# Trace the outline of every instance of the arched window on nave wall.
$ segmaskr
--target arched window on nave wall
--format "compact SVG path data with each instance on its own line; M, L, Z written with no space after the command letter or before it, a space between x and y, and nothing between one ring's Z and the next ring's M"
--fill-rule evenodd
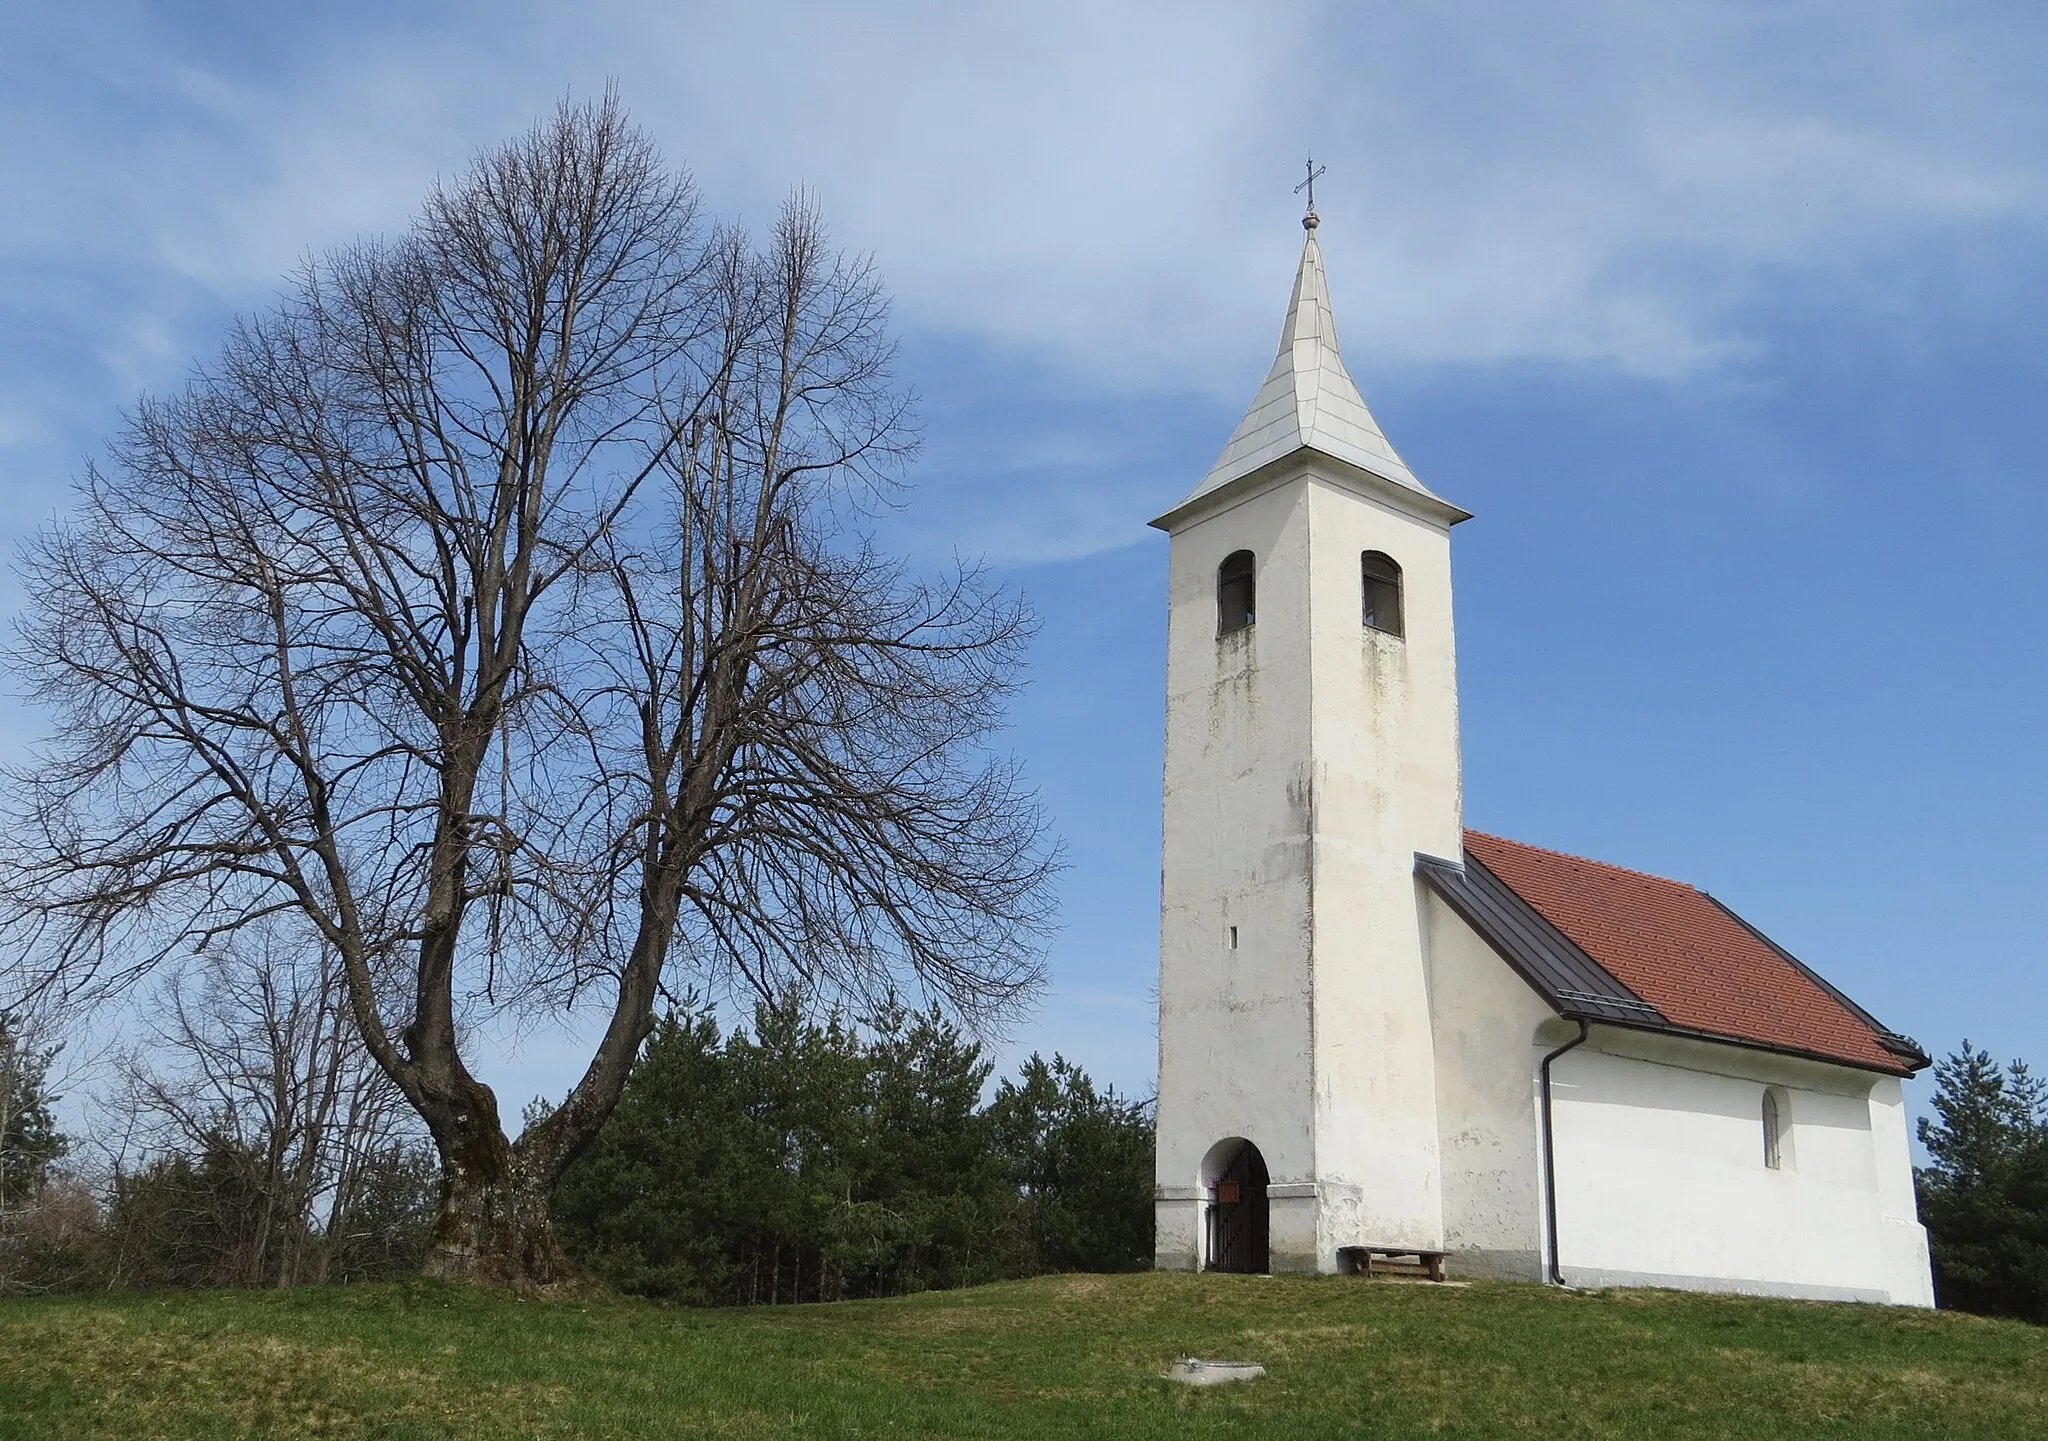
M1761 1112L1765 1164L1768 1169L1782 1169L1784 1109L1777 1087L1766 1087L1762 1095Z

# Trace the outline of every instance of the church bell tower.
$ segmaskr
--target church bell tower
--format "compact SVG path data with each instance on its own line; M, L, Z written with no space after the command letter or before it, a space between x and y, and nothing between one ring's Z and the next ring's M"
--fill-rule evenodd
M1442 1246L1434 1058L1414 857L1461 855L1461 789L1449 529L1468 514L1425 489L1387 441L1341 360L1313 209L1275 364L1215 466L1188 498L1151 523L1171 535L1162 888L1156 1250L1162 1269L1334 1271L1342 1245Z

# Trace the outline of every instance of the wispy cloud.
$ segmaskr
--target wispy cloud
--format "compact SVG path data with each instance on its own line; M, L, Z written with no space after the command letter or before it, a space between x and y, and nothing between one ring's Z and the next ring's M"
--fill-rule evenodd
M11 397L9 486L23 488L38 435L64 469L135 390L174 383L232 310L258 304L307 252L405 224L427 186L567 93L593 94L612 80L721 213L761 222L793 184L817 189L844 242L876 254L911 332L1015 357L1079 395L1183 398L1219 439L1269 357L1294 249L1294 170L1308 145L1332 167L1319 199L1347 350L1369 395L1403 372L1447 364L1589 364L1662 380L1737 382L1759 348L1748 324L1758 289L1794 278L1887 303L1888 261L1902 250L1997 226L2039 231L2048 108L2012 35L1968 6L1670 3L1533 7L1497 0L1431 6L1048 1L1028 8L905 0L852 8L805 0L747 6L458 0L434 8L195 6L174 10L108 1L18 14L0 62L0 122L24 142L0 149L0 308L29 343L0 349ZM928 459L917 543L1027 565L1127 545L1173 486L1124 445L1144 438L1104 411L1010 438L1004 452Z
M1322 205L1349 343L1382 364L1516 360L1593 361L1653 375L1680 375L1745 353L1732 307L1759 268L1855 266L1917 228L2041 220L2042 103L2030 88L1983 83L2001 35L1913 6L1591 5L1562 11L1501 3L1414 7L1130 3L683 6L613 0L593 6L452 5L423 20L327 30L314 54L279 46L260 67L212 61L202 11L181 30L139 17L129 28L77 18L43 31L40 47L83 88L73 104L46 85L8 100L10 131L52 137L7 161L9 193L30 198L0 230L0 259L60 247L93 263L151 264L241 303L310 248L402 224L429 180L570 90L588 93L617 77L631 105L703 179L714 207L762 219L789 184L815 185L847 241L878 253L910 324L991 337L1119 387L1233 390L1271 337L1275 283L1291 250L1292 170L1311 143L1332 166ZM1943 88L1967 65L1968 92Z

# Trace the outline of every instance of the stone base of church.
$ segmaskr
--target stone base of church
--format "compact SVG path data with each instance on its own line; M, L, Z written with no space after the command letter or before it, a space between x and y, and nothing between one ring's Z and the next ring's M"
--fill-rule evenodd
M1364 1242L1376 1244L1412 1244L1434 1250L1439 1243L1374 1229L1369 1237L1359 1223L1358 1187L1305 1182L1275 1182L1268 1185L1268 1272L1277 1275L1339 1274L1347 1269L1338 1249ZM1155 1187L1155 1269L1166 1271L1200 1271L1209 1263L1204 1251L1207 1193L1203 1187ZM1542 1268L1534 1253L1473 1251L1453 1254L1453 1273L1463 1276L1540 1281Z
M1894 1301L1890 1293L1882 1290L1741 1278L1664 1274L1566 1266L1561 1271L1567 1285L1579 1289L1642 1288L1695 1291L1788 1299L1886 1304Z
M1314 1182L1273 1182L1267 1188L1270 1223L1269 1269L1272 1274L1316 1274L1329 1268L1319 1265L1318 1227L1319 1215L1319 1190Z
M1171 1271L1198 1271L1202 1265L1202 1189L1197 1187L1162 1187L1155 1188L1155 1269Z
M1534 1250L1500 1250L1469 1249L1450 1251L1446 1261L1446 1274L1453 1279L1462 1280L1478 1279L1526 1282L1541 1282L1544 1278L1541 1254Z

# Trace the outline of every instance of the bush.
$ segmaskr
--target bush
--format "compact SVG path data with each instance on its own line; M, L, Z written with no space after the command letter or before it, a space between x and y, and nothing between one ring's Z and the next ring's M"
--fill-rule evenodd
M4 1012L0 1012L0 1294L18 1290L44 1290L63 1286L83 1267L84 1239L96 1217L91 1194L69 1174L52 1169L68 1150L68 1142L55 1125L47 1077L56 1049L38 1049L23 1040Z
M257 1181L261 1160L225 1138L217 1138L199 1156L160 1155L133 1173L116 1176L109 1196L104 1239L108 1285L138 1289L246 1286L262 1281L268 1232L264 1195Z

